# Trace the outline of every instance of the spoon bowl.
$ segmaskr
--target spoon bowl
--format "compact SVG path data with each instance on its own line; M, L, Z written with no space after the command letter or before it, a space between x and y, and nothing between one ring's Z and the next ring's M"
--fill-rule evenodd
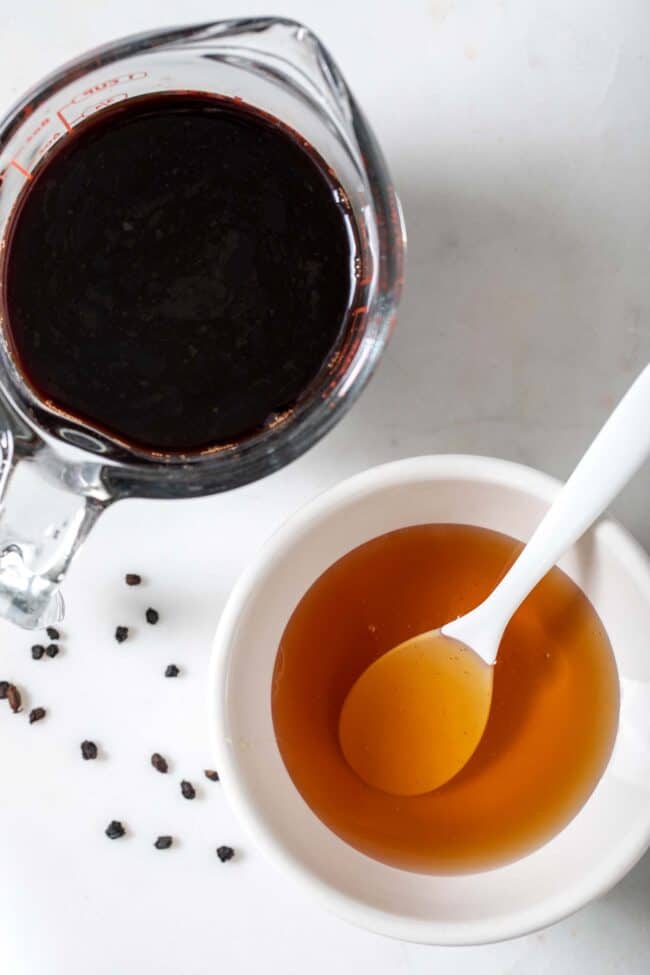
M434 630L406 641L380 657L362 673L347 695L339 720L339 740L346 759L355 772L369 784L390 794L405 796L422 794L443 785L463 768L479 744L488 720L492 698L493 668L468 647Z

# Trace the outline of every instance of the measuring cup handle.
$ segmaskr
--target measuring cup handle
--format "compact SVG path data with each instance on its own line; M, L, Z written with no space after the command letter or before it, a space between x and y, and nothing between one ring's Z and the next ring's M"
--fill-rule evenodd
M37 444L35 451L18 449L10 424L3 422L7 415L0 409L0 459L0 615L26 629L40 628L62 619L64 611L63 600L58 588L73 556L106 506L107 501L75 492L65 478L65 469L45 444Z

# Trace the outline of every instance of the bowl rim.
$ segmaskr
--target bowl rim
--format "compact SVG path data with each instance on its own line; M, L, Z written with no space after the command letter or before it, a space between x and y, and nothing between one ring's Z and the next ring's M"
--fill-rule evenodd
M650 846L650 801L646 818L629 836L626 843L598 861L592 869L580 875L568 887L535 906L492 918L464 921L438 921L398 915L369 906L343 892L307 866L280 842L249 794L228 744L227 698L229 661L237 636L239 617L269 567L317 520L321 520L345 502L385 487L421 481L459 479L517 488L549 504L561 486L560 480L519 463L486 456L453 454L415 456L373 467L342 481L301 506L265 542L237 580L222 613L214 639L209 668L207 709L211 742L229 804L263 854L281 871L306 890L328 911L357 926L404 941L449 946L487 944L528 934L565 918L614 887L639 860ZM607 526L607 545L616 552L650 602L650 560L638 542L616 522L606 519L599 524Z

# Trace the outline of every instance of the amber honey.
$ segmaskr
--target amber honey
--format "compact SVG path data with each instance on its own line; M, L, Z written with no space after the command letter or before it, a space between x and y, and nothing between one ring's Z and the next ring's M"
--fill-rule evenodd
M340 837L369 856L401 868L426 872L464 872L497 866L526 854L550 839L573 818L593 791L608 761L617 729L619 697L617 672L609 640L599 617L582 591L560 569L553 569L524 602L506 630L496 666L491 711L484 737L467 765L453 780L429 794L405 798L392 796L364 784L346 763L338 741L339 714L349 688L372 661L399 643L465 613L487 596L515 559L522 543L502 534L466 525L422 525L388 533L355 549L329 568L304 595L285 629L278 652L272 690L273 723L281 754L295 785L315 814Z

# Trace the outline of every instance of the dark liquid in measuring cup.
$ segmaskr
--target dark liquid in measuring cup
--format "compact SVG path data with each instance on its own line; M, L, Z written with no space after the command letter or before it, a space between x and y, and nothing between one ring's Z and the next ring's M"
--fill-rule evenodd
M202 449L242 438L260 428L275 415L293 406L323 367L350 320L355 294L355 231L335 181L315 152L279 123L231 101L204 96L166 94L133 100L84 124L53 151L24 192L11 230L5 268L7 333L17 364L39 397L61 411L136 446L173 453Z

